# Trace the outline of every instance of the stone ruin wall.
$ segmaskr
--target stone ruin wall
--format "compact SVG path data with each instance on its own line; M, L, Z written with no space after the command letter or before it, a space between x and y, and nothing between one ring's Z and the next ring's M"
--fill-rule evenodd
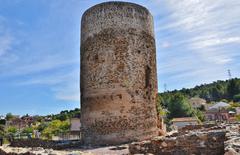
M225 131L217 130L219 131L209 131L194 133L189 133L184 135L180 135L176 137L172 137L156 138L149 141L134 143L130 144L129 147L130 154L144 154L165 155L223 155L224 153L224 149Z
M130 154L143 154L166 155L188 155L192 154L199 155L240 155L240 122L236 122L234 123L211 124L199 125L190 125L180 132L174 133L168 136L162 137L156 137L150 140L140 142L136 142L129 144L129 150Z
M118 144L132 141L148 139L158 135L158 120L156 108L157 83L156 64L156 52L153 25L153 18L147 9L141 6L132 3L118 2L107 2L95 6L87 10L82 17L81 28L81 119L83 134L83 141L87 144L99 145L104 144Z
M148 141L136 142L129 144L129 150L130 154L143 154L166 155L219 155L223 155L223 154L228 151L224 149L224 144L226 140L226 128L225 126L207 125L204 125L200 126L195 126L197 127L192 126L192 130L186 130L184 132L172 134L173 135L162 137L156 137ZM190 129L190 125L189 128Z

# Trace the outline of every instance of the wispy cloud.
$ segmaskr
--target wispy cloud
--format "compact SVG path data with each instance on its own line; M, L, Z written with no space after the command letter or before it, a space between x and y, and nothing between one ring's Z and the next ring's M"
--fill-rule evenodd
M79 76L80 72L78 69L74 69L76 70L64 71L56 73L50 73L50 74L46 76L42 75L31 77L33 78L26 78L21 81L17 81L17 85L26 86L24 85L42 86L44 85L50 87L53 92L54 92L56 99L70 101L80 101L80 83Z
M13 35L9 33L7 26L5 22L6 22L6 19L2 16L0 14L0 57L1 57L5 54L10 51L13 45L14 39Z
M6 34L2 35L4 36L0 36L0 57L4 55L4 54L10 50L11 50L11 46L13 41L13 39L10 35Z
M58 87L54 89L55 93L55 97L60 100L73 101L80 101L80 85L79 81L75 80L74 82L76 83L68 83L67 85Z
M221 38L217 37L215 38L206 38L199 41L195 43L193 43L194 48L205 48L213 46L218 46L227 44L234 43L240 44L240 37L235 37Z
M13 75L24 75L38 73L55 69L67 66L68 65L78 64L80 62L76 62L76 60L74 59L69 59L56 55L54 56L45 56L41 58L43 59L37 59L19 66L16 66L15 70L9 72L5 74L6 76Z
M167 41L165 41L161 43L161 45L163 48L167 48L171 46L169 42Z
M156 22L155 26L157 35L158 50L158 70L160 79L167 83L173 83L180 80L182 82L181 86L175 86L178 88L184 87L184 83L190 83L188 81L195 81L198 83L202 83L211 80L223 79L227 77L226 74L227 69L233 69L239 75L239 71L236 70L237 62L240 55L238 50L240 47L240 28L239 30L240 22L240 1L236 0L231 0L227 1L223 0L214 1L204 0L184 0L180 1L176 0L154 0L155 7L154 9L158 8L159 12L161 12L161 7L165 7L164 9L168 14L161 13L166 16L159 15L155 17ZM171 46L166 49L162 43L166 41L171 42Z
M29 27L29 23L20 20L12 21L16 24L10 24L9 19L0 15L0 80L12 79L11 80L7 80L8 84L23 88L28 87L37 87L46 86L46 89L52 91L53 95L57 100L74 101L79 101L79 73L80 69L79 60L79 41L76 45L78 35L67 33L61 34L63 30L60 28L65 28L65 26L56 28L54 27L38 27L38 31L30 31L36 27L32 25L30 30L24 28ZM54 12L55 8L51 13L51 17L46 18L45 20L41 20L41 24L45 23L50 25L54 16L59 13L64 14L64 12ZM79 35L79 29L76 29L76 30ZM69 40L69 35L72 37ZM32 22L36 23L37 21Z

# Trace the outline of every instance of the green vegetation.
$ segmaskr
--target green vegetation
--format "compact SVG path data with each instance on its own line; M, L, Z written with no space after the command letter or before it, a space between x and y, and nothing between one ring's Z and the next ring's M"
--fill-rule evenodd
M7 133L12 134L16 134L17 132L17 128L12 126L10 126L9 128L8 126Z
M235 95L233 97L233 101L238 102L240 102L240 94Z
M169 100L169 103L167 103L167 109L170 111L169 116L170 118L179 117L185 117L192 116L193 112L193 110L189 103L188 104L187 98L185 98L182 94L178 93L174 94Z
M12 119L13 118L15 117L10 113L7 113L6 116L6 120L8 121Z
M0 125L0 137L4 137L5 133L4 129L4 125Z
M62 111L58 114L54 115L48 115L47 117L52 119L53 120L59 120L64 121L70 118L76 117L80 117L80 109L78 108L73 109L75 110L71 110L67 111L69 110Z
M189 103L188 98L183 95L184 94L178 93L176 93L172 95L174 96L169 95L163 96L160 95L159 94L157 102L158 100L158 111L160 114L161 117L163 112L164 113L168 121L173 118L180 117L191 117L195 116L196 117L203 122L204 118L202 111L198 109L193 109ZM163 109L168 109L165 111L165 114ZM168 123L167 121L166 123Z
M28 134L32 134L33 132L33 128L31 127L27 127L23 129L22 133Z
M54 136L57 136L66 134L70 129L70 118L76 117L80 117L80 109L76 108L76 109L67 111L69 110L62 111L58 114L45 116L33 116L25 115L17 119L22 119L27 117L31 117L34 121L26 126L25 128L17 128L15 124L15 126L9 126L5 129L6 121L11 121L17 117L10 113L6 114L6 120L4 119L0 120L0 137L3 137L9 141L10 141L14 138L24 138L34 137L34 130L36 130L41 133L41 138L47 139L51 139L53 135Z
M45 130L42 131L42 136L46 138L46 139L50 139L53 137L51 136L56 136L60 134L64 134L68 132L70 127L70 122L68 121L53 120L53 121L49 123L47 127L43 129Z
M166 98L166 96L172 96L177 93L181 93L183 95L188 98L195 97L199 97L204 99L208 101L208 102L215 101L220 101L224 99L228 101L231 101L239 99L240 91L240 79L236 78L233 79L224 81L220 81L214 82L210 84L205 84L189 89L184 88L180 90L175 90L170 92L160 93L161 94L158 94L164 98Z
M164 109L168 111L166 114L167 122L171 119L175 117L187 117L194 116L198 118L199 120L203 121L204 119L203 111L205 110L204 107L197 109L193 109L189 103L188 99L192 98L193 97L199 97L204 99L209 103L215 102L219 101L232 102L231 106L232 108L240 106L240 103L236 103L236 102L240 102L240 79L236 78L233 79L224 81L220 81L214 82L210 84L205 84L189 89L185 89L170 91L158 94L157 102L157 106L158 112L162 115Z
M240 121L240 115L237 115L236 117L237 121Z
M6 121L5 119L0 119L0 125L5 125Z

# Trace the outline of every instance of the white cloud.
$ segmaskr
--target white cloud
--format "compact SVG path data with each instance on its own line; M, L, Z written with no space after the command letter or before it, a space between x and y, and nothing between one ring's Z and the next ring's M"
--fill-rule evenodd
M240 67L237 62L240 55L238 50L240 47L240 31L239 27L240 23L240 1L236 0L220 0L216 1L210 0L153 0L159 12L162 10L167 13L159 13L159 16L155 17L155 26L158 38L157 37L159 47L162 47L162 40L168 40L171 44L171 48L169 49L160 48L158 52L158 73L161 80L163 80L167 83L177 83L179 80L183 83L189 83L185 81L197 81L200 83L204 81L215 80L226 78L226 70L233 68ZM165 6L167 8L160 9Z
M33 59L33 57L29 60L32 60L28 62L24 62L23 59L19 59L19 61L15 63L22 65L20 65L14 66L14 70L9 71L7 70L2 70L2 76L16 76L33 74L38 73L42 73L45 71L47 71L57 69L66 66L80 63L75 60L77 59L69 59L65 57L58 55L53 55L51 56L44 56L39 58Z
M202 0L185 0L181 1L171 0L166 3L169 3L169 8L173 10L172 18L176 20L176 25L179 26L175 28L187 34L190 39L190 43L186 45L194 52L195 51L204 58L208 58L204 60L209 60L209 57L213 59L213 62L219 63L227 63L233 58L225 53L224 57L220 55L222 54L222 47L212 49L211 46L216 46L225 45L231 43L240 43L240 38L237 36L231 36L231 29L227 29L235 22L240 23L240 20L237 21L236 18L240 19L240 10L236 7L228 7L235 5L240 5L239 1L231 0L227 2L222 0L213 2L214 1ZM225 27L225 31L221 30L223 25Z
M13 44L13 39L10 35L6 34L5 34L1 36L0 34L0 57L7 53L7 52L11 50L12 42Z
M42 26L34 27L34 24L29 28L28 21L24 20L24 21L16 19L15 21L9 23L9 19L0 15L0 79L10 79L7 83L22 87L27 86L27 87L32 86L45 86L52 92L56 99L70 101L79 101L79 79L79 72L80 68L79 61L79 57L77 53L79 53L78 40L79 35L75 34L72 36L73 32L60 34L64 30L57 29L53 31L50 29L53 27L44 26L50 23L60 21L58 20L54 21L50 18L55 18L56 14L53 15L54 11L53 9L51 16L41 21ZM35 29L39 31L33 31L30 29ZM20 30L16 28L20 26ZM29 30L25 30L26 26ZM60 35L62 39L58 39ZM70 36L74 38L69 39ZM77 13L75 16L78 17ZM36 23L36 21L32 22Z
M45 76L46 75L33 76L30 78L25 79L22 81L18 81L17 84L18 85L22 86L27 85L37 85L35 86L41 85L45 85L51 88L52 92L53 91L56 98L56 99L70 101L79 101L80 99L80 91L79 89L80 87L79 69L75 69L75 70L66 71L55 73L50 73L49 75Z
M195 43L193 43L193 46L196 48L204 48L212 46L216 46L232 43L236 43L240 44L240 37L230 37L228 38L218 38L206 39L208 38L204 39L203 39Z
M72 84L68 84L68 86L63 86L59 88L53 88L55 89L54 93L55 91L55 95L56 99L60 100L69 101L80 101L80 86L79 82L75 81L74 86L69 86Z
M165 41L166 42L162 42L161 47L166 48L170 47L171 46L169 42Z

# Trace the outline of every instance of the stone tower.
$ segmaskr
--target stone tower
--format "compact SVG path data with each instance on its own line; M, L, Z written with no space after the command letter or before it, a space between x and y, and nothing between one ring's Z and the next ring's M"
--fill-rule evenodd
M147 139L158 135L156 104L157 86L156 61L156 52L153 25L153 17L146 8L136 4L124 2L105 2L92 7L86 11L83 15L81 23L81 119L83 134L83 141L87 144L97 145L116 144Z

